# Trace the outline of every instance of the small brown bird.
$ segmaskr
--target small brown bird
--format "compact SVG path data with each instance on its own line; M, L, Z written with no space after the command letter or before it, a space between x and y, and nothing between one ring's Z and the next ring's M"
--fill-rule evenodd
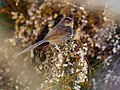
M19 53L20 54L24 53L33 49L45 42L49 42L49 43L54 45L58 45L68 40L69 40L73 33L73 26L74 22L72 18L68 17L66 17L62 19L56 26L52 28L44 38L44 39L32 45Z

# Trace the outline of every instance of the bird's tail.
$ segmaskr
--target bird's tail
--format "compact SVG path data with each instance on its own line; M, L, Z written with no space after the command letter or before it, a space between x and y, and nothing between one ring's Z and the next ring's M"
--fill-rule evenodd
M44 39L34 44L20 52L17 54L19 55L23 53L25 53L32 50L33 49L45 42L48 42Z

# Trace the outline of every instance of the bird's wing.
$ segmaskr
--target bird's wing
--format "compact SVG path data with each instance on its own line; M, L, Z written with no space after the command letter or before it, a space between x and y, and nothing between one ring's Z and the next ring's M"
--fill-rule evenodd
M48 39L51 38L58 38L68 33L67 30L67 28L63 27L65 28L61 27L56 27L54 28L48 32L48 33L45 38L47 39L48 37Z

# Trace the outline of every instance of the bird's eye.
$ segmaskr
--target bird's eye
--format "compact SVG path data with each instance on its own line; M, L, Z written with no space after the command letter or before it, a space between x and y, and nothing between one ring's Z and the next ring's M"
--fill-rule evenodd
M69 20L64 21L67 23L69 23Z

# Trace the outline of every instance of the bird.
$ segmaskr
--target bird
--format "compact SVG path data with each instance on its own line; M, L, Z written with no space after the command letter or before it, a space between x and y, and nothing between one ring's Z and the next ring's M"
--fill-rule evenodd
M73 35L73 30L74 20L70 17L63 17L65 18L61 19L61 21L55 26L50 30L49 31L46 36L45 36L43 40L41 40L34 44L30 46L22 51L18 53L19 55L23 53L25 53L32 50L33 49L46 42L50 42L49 43L56 46L61 44L70 39Z

